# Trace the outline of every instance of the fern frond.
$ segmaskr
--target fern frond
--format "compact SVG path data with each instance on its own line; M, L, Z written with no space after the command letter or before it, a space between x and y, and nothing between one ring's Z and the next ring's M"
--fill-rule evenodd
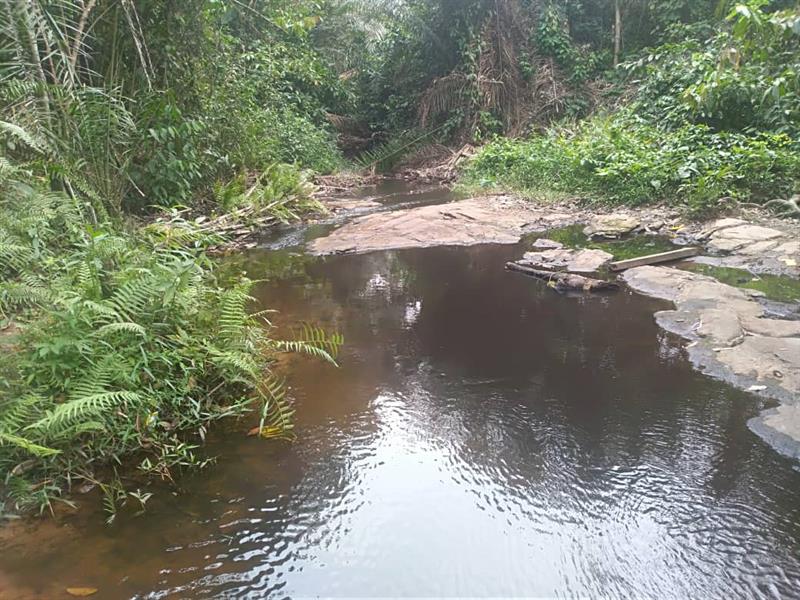
M257 378L259 373L259 362L250 354L245 352L229 351L224 351L211 347L210 350L212 363L223 369L231 369L240 373L248 375L253 378Z
M7 445L12 445L23 449L37 457L46 457L55 455L60 453L60 450L39 445L28 439L17 435L4 432L0 432L0 446Z
M103 320L108 320L122 322L123 319L119 312L104 302L97 302L90 300L84 300L82 306Z
M79 420L93 418L103 415L123 404L133 404L141 402L143 398L140 394L129 391L119 390L95 394L70 400L58 406L41 419L26 428L28 430L36 430L49 437L59 434Z
M134 279L124 284L106 301L106 305L115 310L118 314L126 316L130 321L135 316L143 311L157 293L151 272L147 272Z
M0 433L11 433L19 431L38 418L44 410L47 401L41 396L34 394L27 394L22 396L0 402Z
M146 331L144 327L134 322L118 322L104 325L97 330L95 334L100 337L111 335L117 333L130 333L138 336L145 337L146 335Z
M294 340L278 340L273 342L275 347L278 351L300 353L306 354L318 358L335 365L338 352L344 342L343 335L336 333L328 335L323 329L311 326L307 324L303 324L303 328L301 336Z
M30 148L42 154L49 152L48 144L38 136L15 124L7 121L0 120L0 133L3 133L20 141Z
M220 339L233 344L241 344L246 332L248 321L248 317L246 306L253 298L245 292L246 287L242 286L238 286L223 293L220 304L218 322Z
M259 384L258 391L262 401L262 408L259 429L260 435L265 438L276 437L286 437L290 434L293 427L292 418L294 411L286 398L285 391L285 386L282 380L274 374L271 374Z

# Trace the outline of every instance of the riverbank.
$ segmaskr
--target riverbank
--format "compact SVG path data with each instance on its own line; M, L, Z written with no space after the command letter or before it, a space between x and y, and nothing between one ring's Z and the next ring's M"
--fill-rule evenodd
M354 254L384 250L441 246L465 246L490 243L513 244L528 236L570 226L587 225L586 232L601 237L637 236L662 236L680 246L694 245L702 249L701 254L681 266L641 267L630 270L620 278L631 290L674 302L676 310L656 312L656 322L664 329L686 339L685 350L694 365L712 377L723 379L746 391L780 402L751 421L750 428L783 454L800 458L800 309L798 302L776 302L763 291L732 286L704 273L693 273L685 268L726 269L738 269L758 280L759 276L779 276L790 285L800 277L800 227L791 221L775 219L760 211L704 222L687 220L680 212L666 208L627 209L601 213L569 203L536 204L510 195L494 195L434 205L362 214L308 245L315 254ZM348 211L348 200L339 197L336 207L340 211ZM361 201L353 201L353 209L370 211Z

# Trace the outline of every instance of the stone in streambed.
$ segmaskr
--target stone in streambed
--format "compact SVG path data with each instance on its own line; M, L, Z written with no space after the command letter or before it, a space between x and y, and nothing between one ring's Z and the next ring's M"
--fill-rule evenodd
M793 456L800 456L800 334L800 322L768 318L762 304L746 291L722 283L710 277L665 267L644 266L629 270L621 276L631 288L645 294L669 300L675 304L675 310L657 312L656 321L662 327L693 342L686 347L691 361L707 373L740 387L783 402L779 409L766 412L749 422L751 429L781 452Z
M632 232L640 226L640 219L625 214L615 213L615 214L595 216L583 230L584 234L592 238L599 238L616 239Z
M719 252L732 252L757 243L780 238L784 236L782 232L775 229L757 225L745 224L727 227L718 230L711 234L708 246L711 250Z
M592 249L576 250L564 248L559 248L537 252L529 252L524 255L520 264L544 270L564 270L576 273L591 273L597 271L610 262L613 256L607 252Z
M532 248L536 250L544 250L559 249L563 248L563 243L544 238L539 238L532 244Z

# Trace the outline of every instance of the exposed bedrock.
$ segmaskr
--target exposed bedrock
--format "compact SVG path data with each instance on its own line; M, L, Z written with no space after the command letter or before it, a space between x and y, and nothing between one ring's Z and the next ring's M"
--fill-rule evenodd
M655 313L656 321L661 327L690 341L687 348L690 359L697 367L710 375L727 381L738 387L781 401L780 407L766 411L749 422L751 429L784 454L800 459L800 322L769 318L758 298L761 293L732 287L706 276L666 267L645 266L631 269L621 276L634 291L672 301L676 309Z

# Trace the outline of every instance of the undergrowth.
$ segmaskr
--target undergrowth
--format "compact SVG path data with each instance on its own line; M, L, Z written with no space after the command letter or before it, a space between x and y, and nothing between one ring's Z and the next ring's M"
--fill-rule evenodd
M134 232L108 222L95 223L87 204L60 192L47 191L24 173L11 169L0 185L0 326L5 354L0 373L0 493L6 511L48 510L56 498L65 500L76 482L99 483L112 510L129 497L145 498L139 490L128 493L116 470L123 465L126 478L138 481L130 466L142 475L171 479L176 470L201 467L208 461L198 449L213 422L258 408L261 412L260 432L266 437L290 436L292 411L279 378L269 369L277 352L304 352L333 363L342 338L307 326L295 341L274 340L264 314L251 312L250 280L221 281L204 248L219 241L214 235L188 228L179 236L154 225Z
M800 57L800 13L795 10L766 12L763 1L735 5L722 29L705 42L690 39L642 51L642 56L620 67L628 86L634 86L637 92L629 104L608 114L598 114L576 124L562 124L524 140L498 139L484 147L467 168L462 183L468 186L511 188L532 195L565 193L587 199L632 205L660 202L682 205L695 214L709 213L732 201L763 203L791 197L800 190L800 130L798 126L800 82L796 66Z
M668 129L649 123L628 111L621 111L611 116L598 116L574 126L562 126L528 140L499 139L485 147L470 164L464 178L465 183L484 187L503 186L533 194L543 190L573 194L590 199L630 205L638 205L661 201L684 205L696 213L716 208L721 200L767 201L773 198L789 196L796 190L800 179L800 144L784 133L763 133L752 135L734 132L714 132L706 125L694 124Z

